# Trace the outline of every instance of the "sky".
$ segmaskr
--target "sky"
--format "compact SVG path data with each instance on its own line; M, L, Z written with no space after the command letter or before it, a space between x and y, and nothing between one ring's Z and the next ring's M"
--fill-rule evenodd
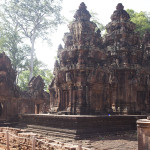
M150 0L63 0L62 8L63 7L61 14L68 20L72 20L74 15L73 12L78 9L81 2L83 2L86 4L87 8L87 10L94 12L98 14L97 18L99 19L99 22L105 25L111 21L110 18L118 3L122 3L124 7L125 11L127 9L132 9L136 11L137 12L143 11L150 12ZM62 41L65 32L69 32L68 28L68 24L64 24L59 26L56 32L55 32L50 36L52 44L53 44L50 48L46 42L39 41L38 39L35 45L36 55L38 59L42 61L47 65L49 69L53 70L54 64L57 54L58 45L60 44L64 45L63 40Z

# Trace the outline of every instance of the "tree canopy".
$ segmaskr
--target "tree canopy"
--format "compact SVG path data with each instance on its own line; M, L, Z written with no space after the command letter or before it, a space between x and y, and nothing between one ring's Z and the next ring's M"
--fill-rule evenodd
M136 31L140 33L141 36L143 36L143 35L146 31L150 31L150 14L146 12L141 11L140 13L139 11L139 13L131 9L127 9L127 13L128 12L130 16L130 20L134 23L136 24Z
M34 51L35 49L35 42L37 38L42 38L42 39L50 41L49 37L49 33L53 32L56 28L62 21L62 18L60 13L61 9L61 4L62 0L8 0L2 5L1 9L1 13L3 17L2 19L4 20L8 20L11 24L15 24L19 31L20 36L29 39L30 44L31 48L30 68L30 79L32 78L33 74Z
M34 64L33 75L36 76L40 75L44 81L45 85L45 90L48 91L48 89L49 85L53 78L53 74L52 74L51 70L48 69L46 65L42 62L36 59L34 59ZM18 83L19 87L23 90L27 90L29 81L29 77L28 79L30 73L29 70L29 69L27 70L23 70L19 76Z
M18 73L21 70L26 68L26 64L28 60L28 57L30 54L31 49L30 48L28 45L23 43L23 41L18 32L18 27L14 28L10 26L9 22L5 21L4 23L1 19L0 21L0 26L1 24L0 33L1 33L0 40L0 52L4 52L3 51L8 55L12 62L12 66Z
M55 30L58 25L62 20L60 13L61 7L61 0L29 0L31 1L23 0L8 0L0 5L0 34L1 32L0 41L0 52L4 51L10 58L14 69L18 72L17 77L16 84L20 85L22 89L26 90L29 80L29 75L31 70L34 76L41 75L44 80L45 80L46 84L46 90L49 83L52 79L52 74L50 70L41 62L37 58L34 49L35 42L37 38L41 38L44 40L50 41L49 34ZM29 57L31 53L31 58ZM33 76L30 76L30 80L31 78ZM33 67L33 69L30 68ZM48 77L49 74L49 79Z
M98 14L96 12L90 11L91 17L91 21L92 21L97 25L97 29L96 30L100 29L100 31L101 31L105 30L105 26L100 22L99 23Z

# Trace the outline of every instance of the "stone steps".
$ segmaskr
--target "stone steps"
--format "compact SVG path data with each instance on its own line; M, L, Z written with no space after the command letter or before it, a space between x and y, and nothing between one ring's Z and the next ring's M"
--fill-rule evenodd
M0 127L10 127L15 126L19 123L17 122L10 122L4 121L0 121Z
M49 136L60 137L70 138L74 139L78 137L76 137L76 132L74 130L60 129L49 127L40 126L32 125L27 125L26 131L29 132L37 133L43 135Z

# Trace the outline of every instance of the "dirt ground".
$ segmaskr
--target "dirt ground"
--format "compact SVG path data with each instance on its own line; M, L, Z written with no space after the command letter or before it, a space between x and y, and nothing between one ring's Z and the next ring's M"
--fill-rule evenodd
M108 134L102 135L96 136L98 137L93 137L83 140L77 140L65 139L55 138L55 140L61 141L65 143L78 144L83 144L81 145L85 147L94 150L138 150L137 134L136 131L128 131L124 132L120 132Z

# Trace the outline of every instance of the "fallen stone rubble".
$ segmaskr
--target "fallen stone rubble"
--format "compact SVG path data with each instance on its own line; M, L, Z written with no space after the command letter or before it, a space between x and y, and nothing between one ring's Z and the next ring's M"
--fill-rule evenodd
M6 149L8 140L6 139L9 139L9 149L12 150L32 150L33 146L33 143L35 143L35 150L89 150L89 148L85 148L80 145L67 144L62 142L57 142L59 141L52 140L44 136L30 132L26 132L26 130L24 129L20 129L4 127L0 127L0 148L2 148ZM9 135L8 137L6 136Z

